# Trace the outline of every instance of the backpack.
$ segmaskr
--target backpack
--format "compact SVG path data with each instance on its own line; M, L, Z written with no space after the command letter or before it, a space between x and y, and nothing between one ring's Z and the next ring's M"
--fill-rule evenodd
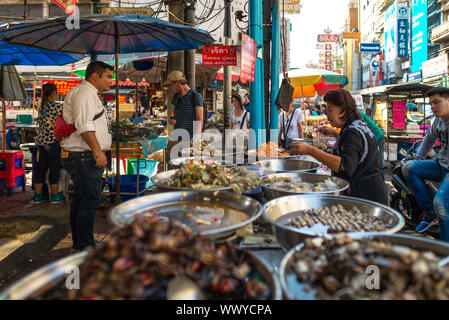
M60 114L55 122L54 129L54 135L56 140L60 142L66 138L67 138L77 130L74 124L67 124L63 118L63 112L60 113L62 114ZM94 121L101 117L105 111L104 107L103 110L99 113L94 116L93 121Z
M197 92L194 89L194 93L192 96L192 105L194 109L195 114L196 116L195 103L195 95L200 95L201 103L203 107L203 125L202 129L204 130L207 122L208 116L207 106L202 98L201 94Z

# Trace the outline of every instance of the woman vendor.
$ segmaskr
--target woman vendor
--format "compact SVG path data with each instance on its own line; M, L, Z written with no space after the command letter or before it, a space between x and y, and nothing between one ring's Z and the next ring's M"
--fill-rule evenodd
M366 199L388 205L388 195L381 167L381 154L378 148L375 136L365 122L361 120L361 115L357 111L355 101L349 92L343 89L337 89L328 92L324 97L324 100L327 104L327 116L330 123L333 127L341 128L341 132L326 126L319 127L316 130L326 136L333 136L337 138L332 154L326 152L318 149L308 144L299 142L293 142L291 148L292 151L302 155L310 155L331 169L334 176L342 178L350 183L350 188L347 193L347 195Z

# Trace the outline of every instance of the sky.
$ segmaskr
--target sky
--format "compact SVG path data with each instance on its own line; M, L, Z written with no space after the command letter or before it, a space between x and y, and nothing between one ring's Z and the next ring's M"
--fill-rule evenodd
M310 59L317 63L319 58L316 49L317 39L317 35L324 33L324 30L329 26L333 33L340 33L343 29L344 23L348 13L348 6L349 0L301 0L302 6L301 13L293 15L284 15L291 20L292 26L290 48L291 48L290 61L290 68L304 67Z

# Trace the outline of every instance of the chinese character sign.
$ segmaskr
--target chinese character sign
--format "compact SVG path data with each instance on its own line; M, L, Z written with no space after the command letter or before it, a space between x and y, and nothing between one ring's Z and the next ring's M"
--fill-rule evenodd
M317 38L317 41L320 42L338 42L340 39L339 35L335 34L319 34Z
M244 33L242 33L242 42L241 55L240 78L243 83L249 80L249 81L254 82L255 80L255 73L256 51L256 44L254 40L250 37Z
M202 48L202 64L206 66L237 66L237 51L235 46L208 46Z
M400 6L402 7L398 7L397 34L397 43L398 47L397 56L400 57L408 57L408 30L409 26L408 24L409 8L405 6Z
M43 85L47 83L52 83L56 85L58 92L59 95L65 95L74 87L82 83L80 82L82 81L67 81L47 80L43 80L42 82L42 86Z

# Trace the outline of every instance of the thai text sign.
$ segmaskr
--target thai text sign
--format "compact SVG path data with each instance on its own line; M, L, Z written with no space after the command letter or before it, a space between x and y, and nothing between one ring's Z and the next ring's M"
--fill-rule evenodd
M409 17L408 19L409 13L409 8L406 6L401 6L405 3L400 3L402 4L398 4L397 15L398 19L397 20L397 50L398 48L397 55L399 57L408 57L408 41Z
M80 82L82 81L67 81L49 80L42 80L42 85L46 84L47 83L52 83L56 85L58 92L59 95L65 95L74 87L82 83Z
M340 39L339 35L335 34L319 34L317 38L317 41L320 42L338 42Z
M241 61L240 72L240 76L241 82L245 83L248 80L254 83L255 79L255 73L256 51L256 44L254 40L250 37L244 33L242 33Z
M206 66L237 66L237 53L236 46L206 46L202 48L202 64Z
M422 76L423 78L427 78L443 74L446 74L448 71L448 58L447 54L445 54L426 61L425 60L422 64Z
M300 0L285 0L281 6L280 7L281 12L292 14L299 14L300 12L301 7Z

